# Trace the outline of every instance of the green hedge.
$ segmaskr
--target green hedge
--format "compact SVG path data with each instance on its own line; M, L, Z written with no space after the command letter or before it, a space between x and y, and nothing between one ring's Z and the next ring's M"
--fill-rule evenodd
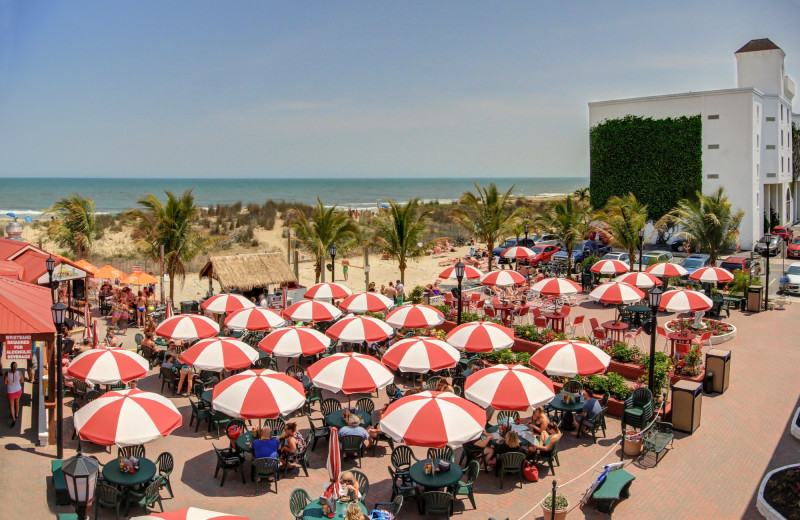
M590 190L591 204L596 208L604 207L609 198L614 195L621 196L631 191L641 203L647 205L649 217L656 220L673 209L679 199L693 198L702 185L702 121L700 115L676 118L654 119L629 115L620 119L605 120L590 130Z

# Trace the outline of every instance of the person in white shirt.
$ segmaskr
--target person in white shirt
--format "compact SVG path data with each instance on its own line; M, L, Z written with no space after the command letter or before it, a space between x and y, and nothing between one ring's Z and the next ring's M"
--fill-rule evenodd
M19 414L20 402L20 398L22 393L24 377L22 371L18 370L16 362L12 362L11 365L10 371L5 374L4 382L6 386L7 396L8 396L11 418L11 426L14 426Z
M258 307L260 307L264 308L268 307L268 302L265 294L262 293L259 298Z

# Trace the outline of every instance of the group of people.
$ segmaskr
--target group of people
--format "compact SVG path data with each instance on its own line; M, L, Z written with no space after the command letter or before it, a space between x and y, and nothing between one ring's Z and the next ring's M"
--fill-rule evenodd
M290 422L285 425L285 431L278 438L273 437L271 429L267 427L262 428L259 438L252 443L252 446L255 458L276 458L280 460L282 469L299 467L294 463L298 460L299 454L304 452L306 448L306 444L304 439L298 430L296 422Z
M157 303L155 292L155 286L145 286L135 294L130 287L120 287L116 285L112 286L106 279L99 289L99 296L101 303L101 310L110 314L112 325L115 329L127 328L129 320L133 317L137 327L144 328L147 322L147 315L155 312Z

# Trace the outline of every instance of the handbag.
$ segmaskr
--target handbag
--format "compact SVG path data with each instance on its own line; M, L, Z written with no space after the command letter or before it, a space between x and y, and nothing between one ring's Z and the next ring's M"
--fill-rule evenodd
M529 461L524 461L522 471L525 479L532 482L537 482L539 479L539 474L537 466L533 463Z

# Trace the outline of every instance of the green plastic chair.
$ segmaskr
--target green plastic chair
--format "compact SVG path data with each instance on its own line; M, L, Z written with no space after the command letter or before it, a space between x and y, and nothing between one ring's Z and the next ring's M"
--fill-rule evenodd
M472 460L467 467L465 474L466 480L464 481L459 481L454 487L454 494L453 492L454 499L461 495L466 495L468 498L473 508L476 509L476 505L473 492L474 485L477 480L480 469L480 463L476 460Z
M359 486L359 492L361 496L360 502L366 504L366 499L369 489L369 479L365 474L360 471L356 470L352 470L354 477Z
M426 458L431 459L439 459L448 461L453 462L455 461L455 457L453 448L449 445L445 445L444 447L440 448L429 448L427 451Z
M209 432L210 430L210 423L213 412L202 403L195 401L190 398L191 414L189 427L197 419L197 423L195 431L196 433L198 431L201 421L204 420L208 421L209 425Z
M343 435L339 437L341 445L341 450L342 454L356 454L357 466L361 468L361 460L364 450L364 439L357 435Z
M174 457L168 452L163 452L157 457L156 463L158 470L158 476L162 478L161 486L166 488L170 495L170 498L174 498L174 494L171 488L170 476L174 468Z
M153 509L157 502L162 513L164 510L162 500L159 493L161 485L162 477L158 477L148 485L143 492L138 492L131 490L128 491L128 507L131 504L141 507L145 514L145 515L149 514L149 509ZM126 510L125 516L128 516L128 510Z
M497 415L497 420L498 424L504 422L505 420L510 418L513 422L514 419L519 419L520 415L518 411L510 411L500 410Z
M520 486L522 487L522 466L526 456L524 453L514 452L508 452L498 456L497 470L500 477L500 488L503 489L503 477L507 474L518 474Z
M331 414L342 409L341 404L337 399L331 398L327 398L322 401L320 405L323 416L326 417Z
M404 499L402 495L397 495L392 502L379 502L374 504L373 510L377 510L384 511L388 512L394 515L394 518L399 518L399 514L403 504Z
M422 505L427 519L431 513L443 513L450 519L453 502L453 495L447 492L439 491L427 491L422 494Z
M365 397L361 398L356 402L355 409L366 413L371 415L374 411L375 407L374 403L371 398Z
M217 439L220 439L221 427L226 429L228 424L232 418L222 413L211 410L211 414L209 418L211 424L216 427L217 435Z
M329 441L330 435L330 428L324 424L324 420L320 419L314 419L309 416L309 423L313 437L313 442L311 448L312 453L316 446L318 440L323 438ZM322 424L318 427L315 423L315 421L321 421Z
M291 492L289 504L291 513L293 514L296 520L303 520L303 511L312 501L311 497L303 488L296 488Z
M280 476L280 460L276 458L266 457L262 458L254 459L251 468L252 478L255 482L255 489L254 494L258 496L258 490L259 482L263 479L268 480L273 479L275 483L275 493L278 494L277 486Z
M95 492L96 505L95 514L95 520L97 520L100 507L115 508L115 518L119 520L120 512L120 507L122 506L125 497L123 493L115 487L105 484L98 483Z

